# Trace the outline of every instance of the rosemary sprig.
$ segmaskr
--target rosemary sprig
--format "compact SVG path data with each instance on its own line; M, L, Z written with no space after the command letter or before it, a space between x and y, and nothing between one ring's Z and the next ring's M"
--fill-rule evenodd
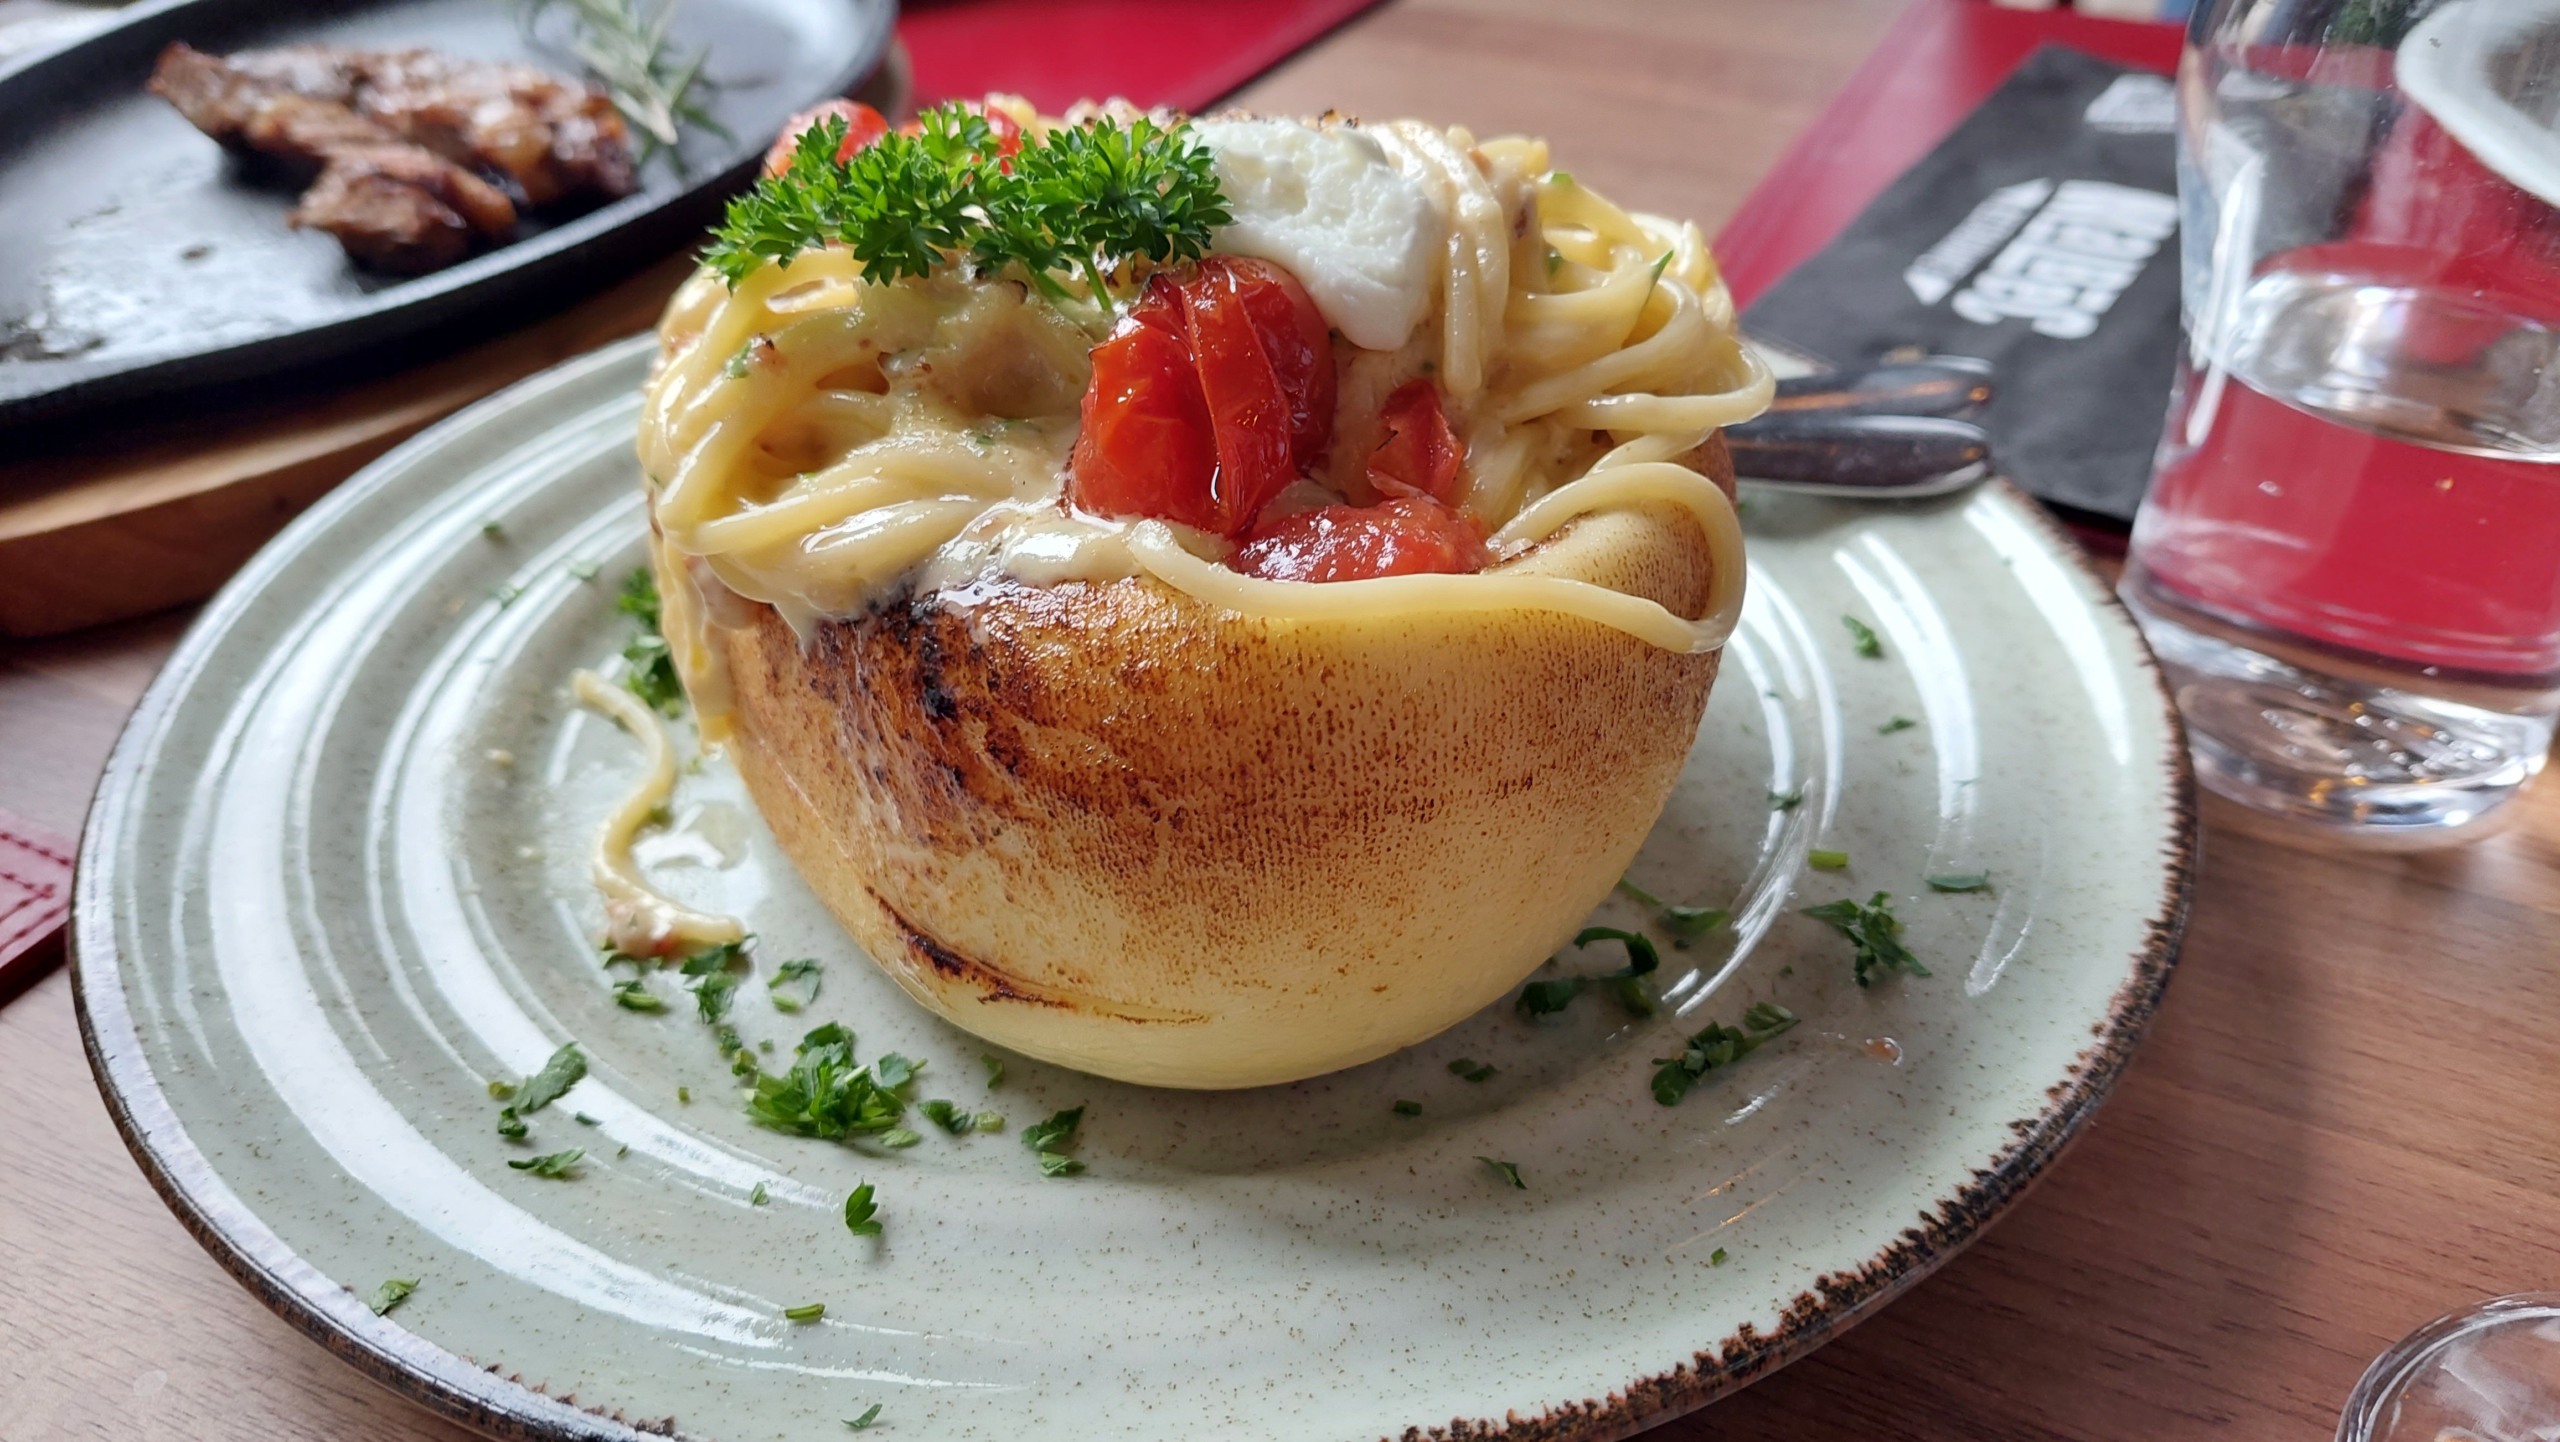
M643 13L644 0L519 0L523 25L529 33L545 14L565 7L577 28L568 48L602 83L614 105L641 135L643 162L658 148L675 149L683 126L690 125L728 136L696 97L696 90L709 87L702 77L707 48L680 59L669 48L668 33L677 0L660 0L653 10Z

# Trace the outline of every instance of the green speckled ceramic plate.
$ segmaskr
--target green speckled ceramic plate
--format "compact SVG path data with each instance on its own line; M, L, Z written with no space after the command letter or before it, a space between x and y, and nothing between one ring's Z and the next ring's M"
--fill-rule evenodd
M506 1437L826 1438L869 1408L904 1438L1612 1437L1709 1400L1813 1348L1943 1262L2028 1185L2100 1100L2161 994L2176 946L2193 843L2181 737L2134 628L2027 502L2006 487L1900 508L1751 497L1752 597L1692 759L1633 875L1667 899L1731 907L1733 926L1665 957L1662 1017L1637 1021L1603 992L1542 1023L1500 1005L1403 1054L1315 1081L1241 1094L1150 1092L1015 1059L990 1089L977 1041L924 1014L867 964L795 877L717 758L687 776L649 865L672 892L749 918L762 959L821 958L823 991L798 1015L744 985L733 1020L778 1056L820 1019L927 1064L919 1093L1007 1114L1009 1130L873 1152L758 1130L690 1006L644 1015L617 1006L592 944L601 916L582 874L586 840L635 772L634 744L568 700L570 671L611 662L628 632L612 584L639 561L644 521L630 451L645 341L543 375L419 437L297 522L214 603L150 693L117 751L89 823L75 918L81 1011L102 1089L143 1167L209 1250L281 1314L397 1392ZM1665 1108L1647 1082L1681 1035L1767 999L1803 1017L1799 1028ZM1930 975L1853 985L1850 947L1800 907L1887 891ZM488 1082L525 1074L573 1038L593 1069L517 1146L499 1137ZM1026 1122L1083 1104L1082 1176L1047 1179L1018 1140ZM876 1186L883 1235L850 1236L840 1208L857 1182ZM565 1181L507 1165L570 1146L587 1155ZM419 1284L387 1317L360 1299L393 1276ZM1987 872L1987 891L1943 895L1924 877ZM1859 657L1842 614L1874 624L1884 656ZM1808 870L1811 848L1847 852L1847 871ZM1613 900L1596 919L1632 927L1639 911ZM1449 1070L1462 1057L1497 1069L1475 1084ZM1516 1189L1478 1158L1516 1164Z

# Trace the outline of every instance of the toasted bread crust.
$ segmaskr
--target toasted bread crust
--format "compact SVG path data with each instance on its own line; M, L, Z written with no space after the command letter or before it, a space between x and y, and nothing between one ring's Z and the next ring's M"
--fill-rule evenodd
M1692 741L1719 658L1669 653L1594 622L1553 613L1423 614L1346 622L1256 619L1218 610L1146 580L980 589L965 604L933 595L818 628L805 644L768 608L722 636L735 690L736 751L751 792L805 877L878 962L924 1004L974 1032L1029 1053L1122 1079L1177 1086L1242 1086L1287 1080L1364 1061L1434 1033L1498 997L1573 933L1649 832ZM1687 616L1705 606L1710 568L1694 520L1674 509L1587 516L1518 564L1644 594Z

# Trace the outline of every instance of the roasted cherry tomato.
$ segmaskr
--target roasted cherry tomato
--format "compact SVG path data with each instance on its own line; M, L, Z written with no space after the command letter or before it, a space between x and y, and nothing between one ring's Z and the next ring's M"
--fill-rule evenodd
M1462 449L1445 417L1435 385L1427 379L1417 378L1391 392L1381 411L1386 437L1368 458L1366 478L1382 494L1392 497L1426 496L1451 505L1457 503Z
M841 99L825 101L786 120L777 140L764 159L764 174L775 175L787 170L796 151L800 135L829 118L841 117L847 122L847 133L834 158L840 164L882 138L890 129L880 112L861 102Z
M1335 505L1289 515L1253 529L1227 564L1235 570L1265 579L1312 582L1345 581L1406 574L1465 574L1481 570L1489 560L1483 528L1472 515L1427 498L1409 496L1366 507Z
M1247 532L1271 498L1320 461L1330 441L1335 385L1329 334L1305 289L1283 269L1259 260L1212 256L1191 267L1155 275L1110 337L1093 351L1094 372L1071 465L1074 504L1100 515L1161 517L1235 537Z
M1219 464L1209 414L1178 319L1178 300L1170 305L1176 320L1161 325L1142 319L1152 292L1092 354L1092 382L1083 400L1081 429L1072 456L1072 499L1080 508L1100 515L1156 517L1210 530L1222 530L1209 483Z

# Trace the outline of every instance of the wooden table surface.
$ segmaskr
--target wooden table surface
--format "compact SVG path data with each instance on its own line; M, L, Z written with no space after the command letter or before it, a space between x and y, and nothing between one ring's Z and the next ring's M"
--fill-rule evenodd
M2487 1295L2560 1283L2560 785L2545 785L2498 835L2458 851L2418 856L2334 855L2208 804L2204 866L2184 958L2151 1037L2112 1100L2046 1182L1969 1251L1855 1333L1733 1399L1652 1433L1659 1438L2327 1438L2343 1396L2373 1353L2438 1311ZM267 1313L206 1257L155 1199L113 1133L81 1057L65 974L53 974L0 1011L0 1438L460 1440L465 1434L393 1400ZM1575 170L1618 198L1716 225L1881 34L1898 0L1404 0L1358 21L1249 90L1249 105L1428 115L1548 134ZM0 650L0 807L70 833L120 721L184 625L172 616Z

